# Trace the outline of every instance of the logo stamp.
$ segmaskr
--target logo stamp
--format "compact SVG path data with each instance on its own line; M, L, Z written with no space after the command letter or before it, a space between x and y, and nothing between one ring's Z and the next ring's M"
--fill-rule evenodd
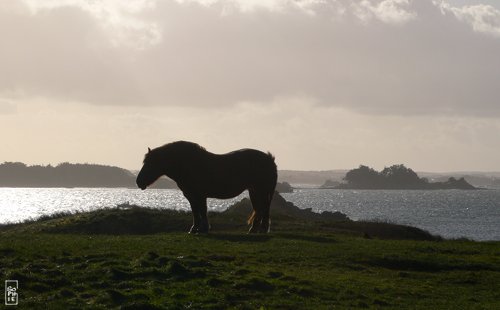
M18 280L5 280L5 305L9 306L10 305L18 305L18 300L19 296L18 291Z

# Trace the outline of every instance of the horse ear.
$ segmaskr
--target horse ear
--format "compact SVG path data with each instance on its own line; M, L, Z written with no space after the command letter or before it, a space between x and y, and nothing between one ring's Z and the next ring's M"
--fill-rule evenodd
M148 153L152 152L151 151L151 150L148 146Z

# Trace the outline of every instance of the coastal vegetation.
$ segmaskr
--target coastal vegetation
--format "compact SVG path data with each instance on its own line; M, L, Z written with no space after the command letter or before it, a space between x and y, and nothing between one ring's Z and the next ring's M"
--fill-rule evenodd
M92 164L82 164L62 163L56 166L46 165L48 166L38 165L29 166L23 163L17 162L6 162L0 165L0 187L100 187L117 187L136 188L135 179L135 175L129 171L122 168L111 166ZM153 188L177 188L174 182L162 177L154 184Z
M184 232L191 223L190 213L126 205L86 213L58 214L19 224L0 227L0 269L4 279L18 279L20 290L19 306L28 309L63 308L68 309L90 308L95 309L119 308L126 309L228 309L329 309L333 308L440 309L476 308L493 309L500 307L500 264L498 260L500 242L475 242L467 240L445 240L416 228L388 223L351 221L342 214L321 214L299 209L276 194L273 202L271 234L248 235L245 221L251 209L249 199L244 199L224 212L211 215L212 233L192 236Z
M367 166L361 165L358 168L348 171L343 180L346 182L334 187L340 189L420 189L424 190L441 189L465 189L463 190L476 189L463 178L458 179L451 177L446 182L437 182L431 183L425 178L420 178L413 170L402 165L395 165L385 168L379 172Z

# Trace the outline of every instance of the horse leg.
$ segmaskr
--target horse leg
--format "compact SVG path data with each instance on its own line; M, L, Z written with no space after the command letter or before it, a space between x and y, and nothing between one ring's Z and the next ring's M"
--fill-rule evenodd
M256 232L261 233L268 233L270 230L270 206L272 201L273 193L270 194L266 191L260 191L254 193L255 199L257 203L260 215L260 222L256 222Z
M199 215L200 219L200 223L198 232L203 233L208 233L210 228L209 221L208 223L207 208L207 202L205 197L200 203Z
M260 224L262 220L262 216L260 213L260 212L254 210L255 214L252 221L251 226L249 230L249 233L259 233L260 231Z
M193 219L193 224L190 229L189 231L190 235L192 233L196 233L199 231L200 223L200 219L199 214L197 210L194 209L196 208L191 207L192 211Z
M198 233L200 228L201 220L201 210L199 201L200 200L195 197L186 195L185 196L190 203L193 219L193 224L189 231L189 233Z
M274 186L270 192L269 190L267 194L266 193L265 199L266 203L265 203L263 212L262 231L263 233L267 233L270 232L270 227L271 223L270 216L270 209L274 194Z
M255 190L250 190L249 192L250 198L252 205L254 214L252 219L251 226L249 230L249 233L256 233L260 232L260 228L263 216L262 211L262 201L259 196Z

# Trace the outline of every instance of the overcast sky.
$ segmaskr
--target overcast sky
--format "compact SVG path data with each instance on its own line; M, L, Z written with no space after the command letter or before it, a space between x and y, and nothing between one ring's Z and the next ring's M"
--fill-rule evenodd
M216 154L247 147L270 151L275 155L280 169L321 170L356 167L363 163L379 169L399 162L420 171L500 171L500 2L491 0L224 0L175 0L93 1L84 0L22 1L0 1L0 161L22 161L29 164L55 164L66 161L109 164L139 170L146 148L181 139L197 142Z

